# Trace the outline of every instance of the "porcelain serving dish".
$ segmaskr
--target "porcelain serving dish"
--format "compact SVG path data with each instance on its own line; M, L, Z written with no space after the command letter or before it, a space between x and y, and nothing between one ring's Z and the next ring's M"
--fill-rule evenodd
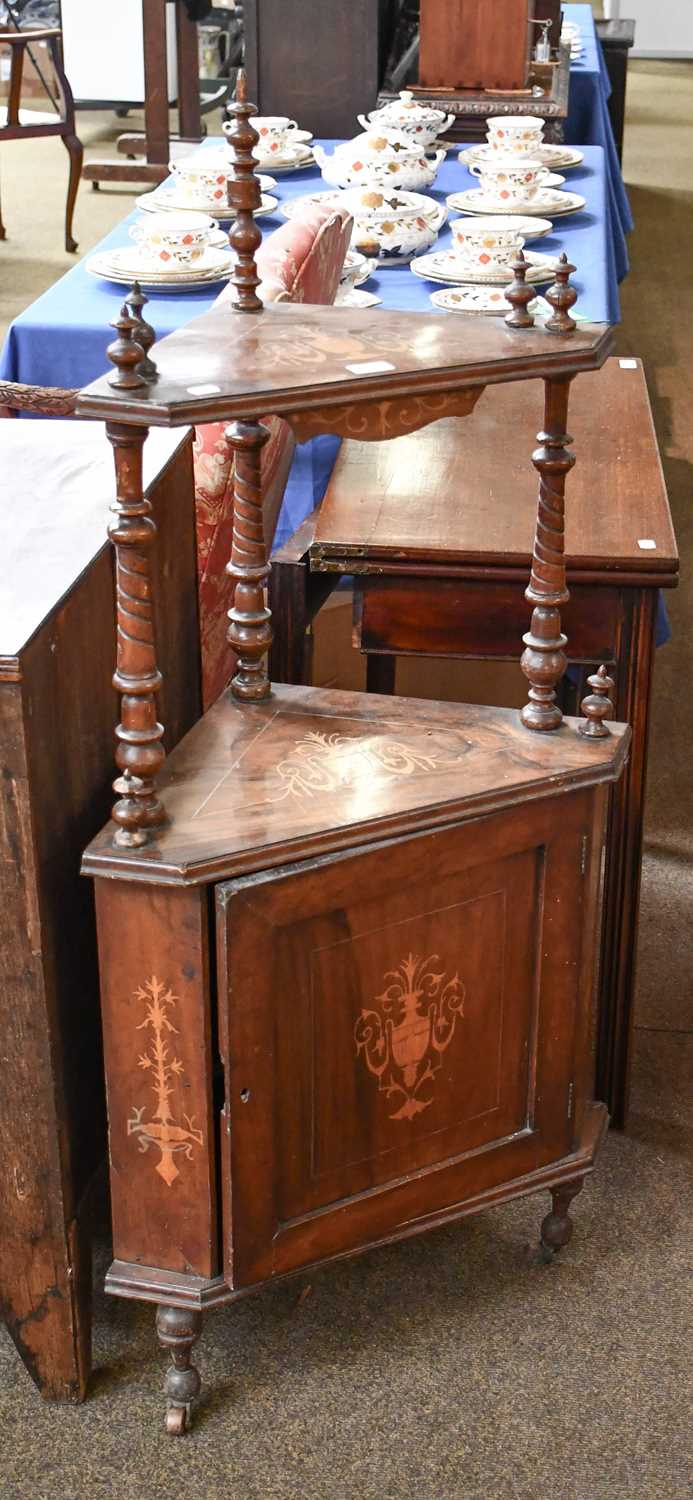
M338 145L330 155L317 144L313 147L314 157L320 168L325 181L334 186L346 188L359 185L391 186L406 191L421 191L431 186L445 157L445 150L439 149L427 157L424 148L413 143L410 138L392 133L388 135L371 129L349 141Z
M358 115L357 119L367 133L374 128L386 136L396 135L410 139L415 144L426 147L432 146L438 136L448 130L455 120L455 116L418 101L410 90L400 91L399 97L367 116Z

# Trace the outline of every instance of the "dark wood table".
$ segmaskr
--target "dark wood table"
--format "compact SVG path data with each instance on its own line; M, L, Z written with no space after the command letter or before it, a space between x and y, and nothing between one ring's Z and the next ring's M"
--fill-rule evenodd
M271 603L278 625L271 660L272 677L285 682L309 681L308 626L343 575L354 577L354 642L367 656L367 680L370 691L394 692L396 655L504 659L518 657L526 613L524 590L531 558L536 482L527 459L536 425L536 399L532 385L489 392L463 424L451 420L408 437L378 445L349 442L342 447L323 505L272 558ZM597 1074L597 1096L607 1101L615 1123L626 1122L649 712L658 589L677 584L678 557L642 366L640 361L611 359L593 379L574 383L570 421L580 457L571 478L566 531L567 567L572 598L563 611L571 664L606 662L616 669L616 717L632 724L633 742L628 770L612 793L604 899Z
M93 890L79 874L83 843L99 828L108 809L114 721L113 559L104 532L115 485L100 426L83 422L3 421L0 526L4 564L0 596L0 752L3 765L0 846L0 1038L0 1205L0 1303L7 1326L32 1377L46 1397L82 1399L91 1364L91 1192L107 1151ZM159 527L156 620L160 651L168 663L165 712L169 745L173 746L200 712L200 688L191 436L158 432L147 456L144 489Z
M627 18L610 20L594 18L596 33L603 50L611 87L608 105L618 157L622 160L625 119L625 108L629 52L635 42L635 21Z

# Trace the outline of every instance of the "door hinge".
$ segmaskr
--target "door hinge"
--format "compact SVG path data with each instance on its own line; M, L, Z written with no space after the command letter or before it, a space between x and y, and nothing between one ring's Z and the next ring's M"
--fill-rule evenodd
M582 835L580 854L580 871L582 876L584 877L587 869L588 851L589 840L588 839L588 835Z
M574 1083L571 1081L569 1085L568 1092L567 1115L568 1120L572 1119L573 1107L574 1087Z

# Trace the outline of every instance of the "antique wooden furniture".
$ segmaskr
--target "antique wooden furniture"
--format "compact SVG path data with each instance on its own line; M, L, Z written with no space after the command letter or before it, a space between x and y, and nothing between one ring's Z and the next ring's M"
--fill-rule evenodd
M607 103L619 160L622 161L629 50L635 45L635 20L625 19L604 20L595 18L596 33L602 48L611 86L611 93Z
M534 0L496 0L491 10L485 0L420 0L420 30L419 81L424 88L461 88L511 91L526 88L534 39L532 27Z
M451 420L389 444L344 443L322 506L273 557L269 594L276 630L269 667L274 681L310 683L310 622L344 575L354 575L354 644L367 655L367 681L371 691L394 692L396 655L500 659L519 655L524 583L531 554L534 507L531 478L519 456L531 435L535 401L532 386L516 385L483 398L464 424ZM577 382L571 402L571 428L582 456L572 479L566 541L566 563L571 596L564 613L570 662L587 666L604 660L616 678L615 713L632 726L633 746L627 770L611 794L602 930L596 1091L618 1124L626 1123L649 711L658 589L678 583L678 556L641 362L611 359L591 381ZM518 452L503 446L506 430L517 435Z
M90 1188L106 1152L95 926L92 893L79 874L81 851L107 813L115 696L111 683L113 660L113 567L103 533L114 485L100 427L85 422L0 422L3 572L0 594L0 736L2 759L1 955L0 1190L0 1307L18 1350L44 1396L82 1399L90 1370L91 1232ZM171 747L197 718L200 699L195 580L191 434L157 433L145 465L144 490L160 530L155 566L157 630L162 661L166 661L167 739Z
M541 1240L549 1257L570 1238L569 1203L592 1168L608 1117L591 1093L590 1032L605 787L620 774L630 738L627 727L603 723L610 683L602 670L591 682L582 721L564 721L554 691L565 665L559 607L567 598L563 552L564 487L572 464L566 420L570 381L604 362L613 338L607 327L572 322L567 289L549 289L554 314L544 327L516 329L501 322L281 304L263 307L257 295L253 109L241 84L234 108L236 306L217 306L153 350L159 378L145 382L133 321L123 309L109 353L116 371L80 393L78 411L105 420L116 461L118 500L111 529L119 581L117 685L122 693L113 820L85 851L84 870L95 878L109 1118L115 1260L107 1279L110 1291L159 1303L158 1333L173 1362L167 1378L169 1432L183 1432L201 1382L190 1361L204 1306L235 1299L278 1277L544 1187L553 1193ZM534 377L545 381L544 426L532 459L539 476L538 520L527 598L533 607L523 658L530 699L521 713L269 685L264 661L271 639L261 493L262 415L282 415L300 440L322 431L384 439L472 410L485 386ZM233 684L164 763L150 577L155 527L142 499L140 468L148 427L224 419L236 457L230 641L239 661Z
M117 150L132 160L104 159L87 161L82 176L97 186L103 181L123 181L160 183L168 176L171 147L167 61L166 12L168 4L175 3L176 44L177 48L179 141L198 143L202 135L197 36L197 26L183 0L142 0L145 91L144 96L145 134L126 132L118 139ZM206 107L211 108L223 102L227 92L224 86L206 101ZM144 160L139 155L144 150Z
M0 57L5 46L10 47L10 71L7 104L0 107L0 143L41 137L60 136L69 155L69 173L65 219L65 249L73 253L78 247L73 235L73 216L82 165L83 147L76 133L73 96L63 66L60 42L60 29L45 28L31 31L0 31ZM21 108L23 72L25 57L32 47L42 42L46 43L51 62L53 78L57 93L53 112L42 112ZM6 230L0 213L0 240L6 239Z
M244 0L243 17L245 44L244 56L250 91L262 114L279 114L297 118L300 125L323 137L352 137L358 112L374 106L383 75L389 35L395 8L390 0L350 0L350 4L329 3L325 0Z

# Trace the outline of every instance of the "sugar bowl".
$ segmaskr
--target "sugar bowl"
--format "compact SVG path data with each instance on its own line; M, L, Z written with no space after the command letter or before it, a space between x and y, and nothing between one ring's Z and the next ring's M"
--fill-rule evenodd
M394 135L406 138L418 145L427 148L454 123L455 117L424 103L418 102L411 91L402 90L398 97L368 116L360 115L356 117L367 133L374 128L388 137Z

